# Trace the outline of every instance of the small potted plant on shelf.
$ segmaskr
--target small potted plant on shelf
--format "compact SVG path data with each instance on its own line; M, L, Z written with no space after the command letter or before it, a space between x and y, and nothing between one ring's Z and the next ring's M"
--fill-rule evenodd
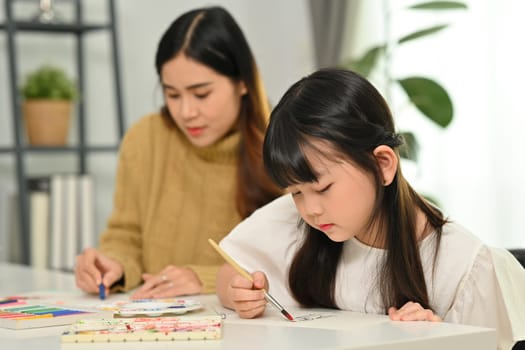
M62 69L49 65L44 65L28 74L24 83L20 91L24 99L22 107L22 112L24 119L24 123L29 144L40 146L58 146L65 145L67 141L70 125L73 102L77 94L77 90L75 84L66 74Z

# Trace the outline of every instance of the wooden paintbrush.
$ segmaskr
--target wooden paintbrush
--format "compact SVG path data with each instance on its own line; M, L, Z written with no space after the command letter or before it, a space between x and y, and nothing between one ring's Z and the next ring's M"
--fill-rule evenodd
M212 246L225 260L229 264L240 274L249 281L253 282L252 276L246 271L225 252L211 237L208 241ZM266 290L263 290L266 299L289 321L294 321L294 317L289 313L278 303L276 299L271 296Z

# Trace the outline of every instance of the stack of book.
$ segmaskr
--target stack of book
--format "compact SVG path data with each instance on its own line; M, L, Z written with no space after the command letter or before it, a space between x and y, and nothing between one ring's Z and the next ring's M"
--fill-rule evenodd
M76 255L85 248L94 246L96 243L94 227L95 216L94 211L94 183L91 175L62 174L56 174L49 176L28 178L28 189L30 208L30 235L29 239L30 263L36 267L71 271L74 267Z

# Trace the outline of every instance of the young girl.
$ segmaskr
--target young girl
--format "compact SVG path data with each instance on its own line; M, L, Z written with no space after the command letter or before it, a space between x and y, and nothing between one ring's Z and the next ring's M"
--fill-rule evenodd
M393 320L410 320L445 321L497 328L500 349L508 349L517 340L525 338L525 302L521 294L525 286L525 271L507 251L487 247L464 228L446 219L441 212L413 190L401 172L398 149L404 141L396 132L389 108L379 93L367 80L350 71L329 69L316 72L294 84L285 94L272 113L263 149L265 167L273 180L290 193L260 209L238 226L221 242L221 246L248 271L253 271L253 283L241 277L227 264L219 271L217 285L219 297L224 306L235 309L242 318L259 317L267 307L262 288L268 288L271 294L284 305L335 308L367 313L386 314Z
M207 243L209 236L220 240L237 224L259 207L269 202L281 193L264 172L262 158L262 146L269 113L269 106L254 58L242 31L229 13L221 7L198 8L183 14L172 23L160 39L155 59L155 64L165 103L161 111L144 117L128 130L121 145L113 212L101 237L99 249L88 249L78 256L75 274L78 287L88 292L97 293L99 284L113 291L132 289L145 282L132 296L136 298L153 298L214 292L216 275L222 261Z

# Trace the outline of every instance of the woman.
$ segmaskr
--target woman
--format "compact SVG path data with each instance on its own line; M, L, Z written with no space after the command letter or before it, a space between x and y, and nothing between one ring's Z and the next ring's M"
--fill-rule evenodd
M262 164L262 144L269 108L257 67L249 46L239 26L225 9L218 7L191 10L177 18L166 31L159 42L155 63L164 96L165 105L160 112L143 118L130 128L122 141L113 210L106 230L101 236L99 249L87 249L77 257L76 284L84 291L96 293L101 285L103 289L127 291L145 282L131 297L138 298L155 298L214 292L215 277L221 260L213 253L206 240L210 237L220 239L245 217L278 195L279 191L266 176Z

